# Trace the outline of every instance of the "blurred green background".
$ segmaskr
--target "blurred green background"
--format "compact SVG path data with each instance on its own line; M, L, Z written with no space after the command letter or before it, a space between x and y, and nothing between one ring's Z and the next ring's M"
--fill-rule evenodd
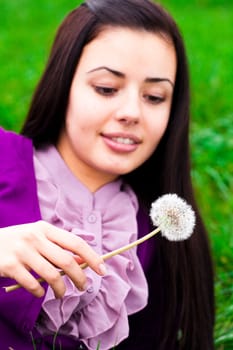
M193 180L198 201L208 229L213 253L216 275L215 287L216 295L216 315L215 338L216 350L233 349L233 239L232 231L233 223L233 112L232 96L233 76L233 0L163 0L159 1L176 19L185 40L190 67L192 98L192 113L191 136L193 171ZM67 12L77 6L79 2L72 0L43 0L39 1L29 0L0 0L0 125L18 132L24 118L35 86L42 72L57 27Z

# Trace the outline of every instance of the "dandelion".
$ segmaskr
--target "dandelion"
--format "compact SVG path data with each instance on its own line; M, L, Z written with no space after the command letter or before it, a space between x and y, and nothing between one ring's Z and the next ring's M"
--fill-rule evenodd
M175 194L166 194L159 198L154 202L152 204L150 212L150 216L154 226L160 227L161 235L167 238L168 240L173 241L185 240L185 239L189 238L193 231L195 224L195 215L190 205L189 205L182 199Z
M115 250L102 255L103 260L106 260L118 254L120 254L130 249L135 247L140 244L152 237L156 234L160 232L162 236L166 237L169 241L177 241L184 240L190 237L193 231L195 224L195 215L190 205L189 205L182 199L175 194L165 194L153 202L151 206L150 215L153 225L157 227L152 231L146 235L139 239L131 243L119 248ZM7 293L22 287L18 284L7 287L3 287ZM83 269L88 267L87 263L83 263L79 266ZM42 278L37 279L40 283L44 281ZM60 271L60 275L64 275L64 271Z

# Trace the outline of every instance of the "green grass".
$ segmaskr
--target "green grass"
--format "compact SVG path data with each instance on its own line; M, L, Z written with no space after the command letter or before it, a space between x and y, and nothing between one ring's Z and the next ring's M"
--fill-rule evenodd
M232 160L233 148L233 118L232 97L233 75L233 4L232 0L175 0L159 1L174 15L183 34L186 43L191 75L192 103L192 114L191 137L193 168L193 179L198 200L209 232L216 270L216 314L215 341L217 350L228 350L233 349L233 238L232 232L233 222L233 164ZM66 13L77 5L78 1L54 0L42 0L38 2L31 0L0 0L0 62L1 66L0 75L0 124L8 128L18 131L26 113L32 93L43 69L56 28Z

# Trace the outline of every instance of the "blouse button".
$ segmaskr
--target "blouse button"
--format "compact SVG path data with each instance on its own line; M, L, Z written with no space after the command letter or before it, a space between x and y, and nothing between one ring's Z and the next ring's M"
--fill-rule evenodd
M87 219L88 222L91 223L95 223L97 220L96 216L94 215L96 214L90 214Z
M87 291L89 293L93 293L94 289L92 286L88 288Z

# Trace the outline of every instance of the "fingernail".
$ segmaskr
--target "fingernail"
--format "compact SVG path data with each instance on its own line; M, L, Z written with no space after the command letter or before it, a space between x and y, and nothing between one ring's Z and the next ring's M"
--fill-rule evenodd
M62 299L63 295L59 294L61 293L56 293L55 291L54 295L55 293L55 298L58 299Z
M81 291L85 291L90 287L91 283L91 282L88 278L87 280L81 288Z
M102 276L106 275L107 271L106 267L102 262L99 266L99 271Z
M78 288L80 292L82 292L86 290L87 288L87 284L83 284L85 285L79 285Z

